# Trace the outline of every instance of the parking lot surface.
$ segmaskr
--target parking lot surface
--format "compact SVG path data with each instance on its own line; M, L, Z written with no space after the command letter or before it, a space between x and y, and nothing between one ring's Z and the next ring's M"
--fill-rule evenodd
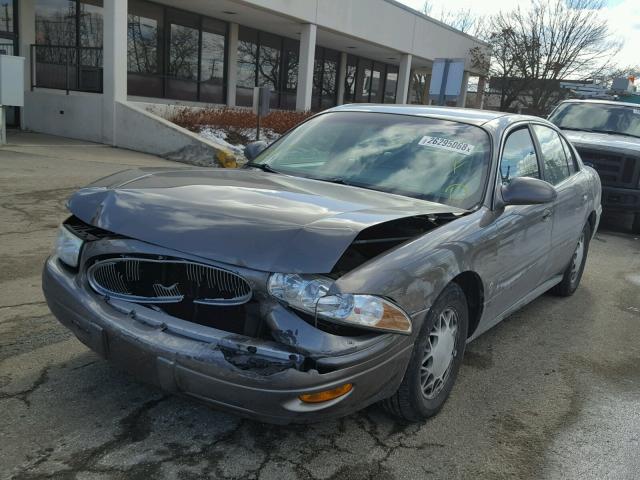
M161 159L121 150L40 136L19 136L11 146L0 148L0 478L39 479L256 478L260 479L461 478L551 478L636 479L640 471L640 239L625 231L622 223L607 220L593 242L581 286L573 298L563 299L545 295L512 316L468 346L464 364L451 397L438 417L419 425L401 425L376 406L341 420L312 425L279 427L257 423L211 409L187 399L167 395L123 373L87 349L51 316L40 291L40 269L52 246L58 223L65 218L64 200L76 187L129 166L171 165Z

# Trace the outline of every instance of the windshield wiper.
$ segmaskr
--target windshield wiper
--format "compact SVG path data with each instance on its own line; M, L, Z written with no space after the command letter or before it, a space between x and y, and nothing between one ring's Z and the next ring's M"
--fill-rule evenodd
M343 178L340 177L326 178L309 177L314 179L315 180L323 181L336 184L343 185L352 186L355 185L347 181Z
M329 178L323 177L306 177L311 179L340 185L351 186L370 189L375 190L380 190L371 185L354 182L352 182L341 177L327 177Z
M265 163L248 163L244 166L247 168L255 168L263 171L266 172L273 173L277 174L282 173L272 168L269 164Z

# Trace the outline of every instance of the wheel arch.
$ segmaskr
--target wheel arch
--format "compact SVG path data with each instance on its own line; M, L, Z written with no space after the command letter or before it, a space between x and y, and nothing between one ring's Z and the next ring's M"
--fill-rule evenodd
M597 217L595 210L589 214L589 215L587 220L590 228L590 231L592 235L594 234L596 225Z
M472 336L479 324L484 308L484 285L480 276L475 271L465 271L460 273L451 280L452 283L456 283L464 292L467 300L469 317L469 323L468 327L467 338Z

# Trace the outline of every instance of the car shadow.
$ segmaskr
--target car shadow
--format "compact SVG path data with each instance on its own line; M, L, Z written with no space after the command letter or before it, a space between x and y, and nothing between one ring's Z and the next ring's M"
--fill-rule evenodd
M633 234L632 229L633 215L631 214L620 212L603 212L600 223L599 230L615 234Z

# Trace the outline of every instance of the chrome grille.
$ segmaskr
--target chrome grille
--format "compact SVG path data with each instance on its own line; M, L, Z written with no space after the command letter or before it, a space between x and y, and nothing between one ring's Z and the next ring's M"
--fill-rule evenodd
M230 271L207 265L181 260L134 258L112 258L96 262L88 270L88 282L96 292L109 297L140 303L177 303L185 301L206 305L240 305L249 301L252 294L251 287L245 279Z

